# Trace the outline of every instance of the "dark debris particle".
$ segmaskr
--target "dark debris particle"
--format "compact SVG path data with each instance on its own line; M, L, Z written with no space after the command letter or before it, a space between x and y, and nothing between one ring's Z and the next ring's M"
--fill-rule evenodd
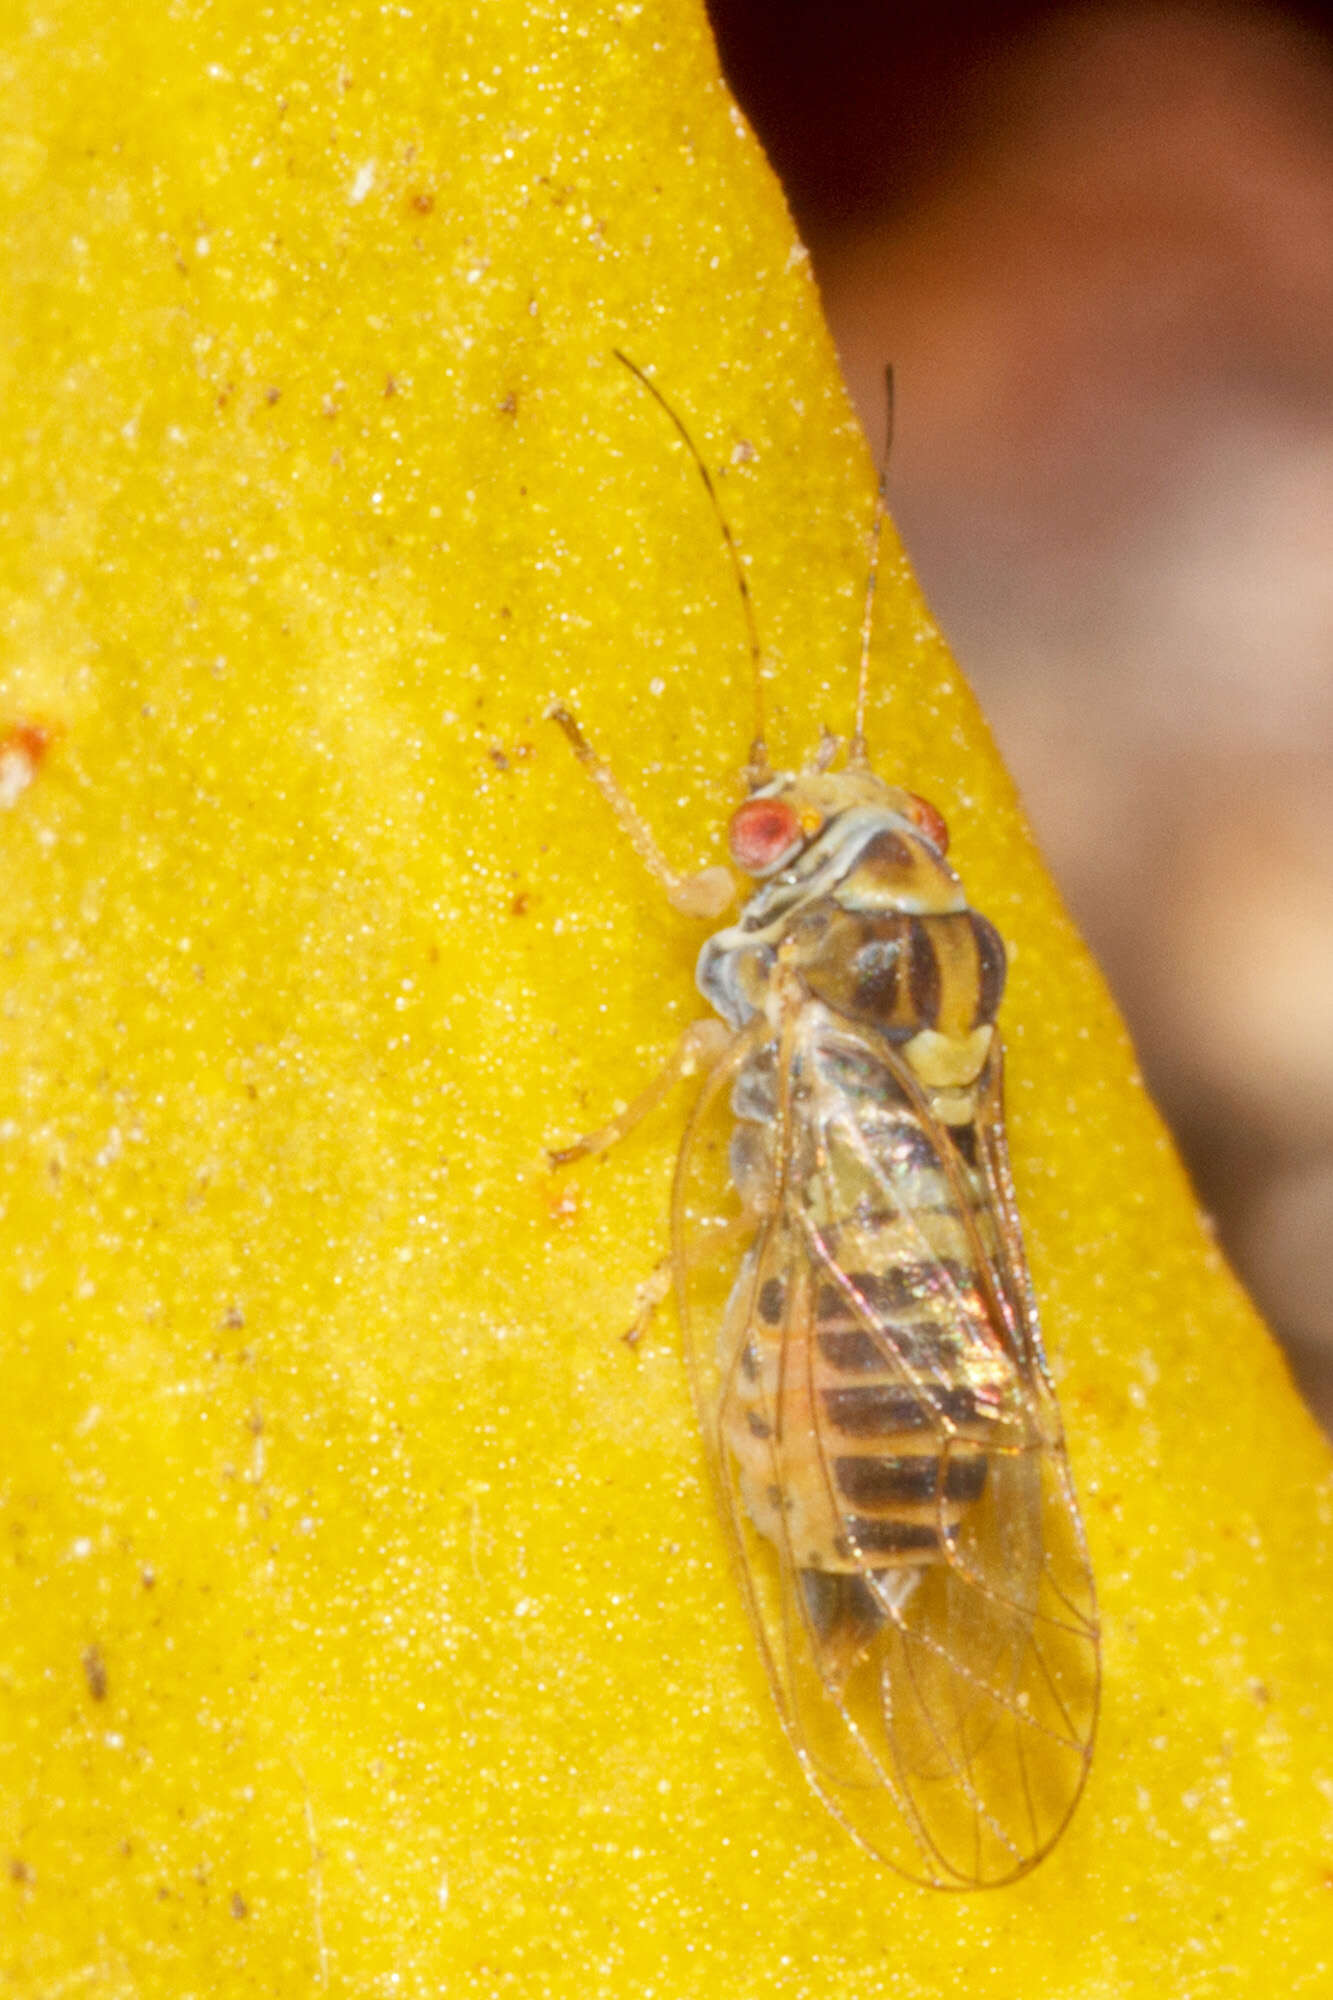
M107 1698L108 1682L106 1664L99 1646L94 1642L86 1648L82 1656L82 1665L89 1693L94 1702L102 1702Z
M230 1900L230 1910L233 1917L238 1920L245 1920L249 1914L249 1908L239 1891L233 1891Z

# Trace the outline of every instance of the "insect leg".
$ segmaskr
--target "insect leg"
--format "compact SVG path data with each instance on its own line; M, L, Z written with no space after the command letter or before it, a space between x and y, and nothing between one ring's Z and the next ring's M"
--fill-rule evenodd
M639 1284L635 1293L635 1318L630 1328L622 1337L627 1345L636 1348L658 1309L673 1288L675 1258L670 1252L654 1268L649 1277ZM710 1255L733 1242L747 1243L752 1239L760 1219L759 1210L743 1209L740 1215L731 1218L714 1232L707 1246ZM690 1272L702 1254L702 1250L693 1255L686 1253L685 1270Z
M720 1021L711 1017L698 1020L686 1029L667 1064L640 1095L610 1122L566 1147L547 1152L551 1167L563 1167L577 1160L606 1151L626 1136L663 1100L678 1083L694 1074L701 1067L711 1070L735 1041L732 1032Z
M737 889L727 869L715 866L693 875L681 875L668 864L647 824L622 789L609 767L592 749L570 709L557 701L546 710L546 716L562 729L581 765L610 805L622 829L639 858L662 887L673 907L686 916L711 920L722 914L732 902Z

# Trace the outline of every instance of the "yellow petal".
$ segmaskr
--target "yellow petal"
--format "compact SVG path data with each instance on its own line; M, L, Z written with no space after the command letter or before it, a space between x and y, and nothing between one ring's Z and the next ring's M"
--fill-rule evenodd
M543 711L568 699L682 869L717 861L752 729L743 620L715 520L673 432L611 350L653 369L717 472L772 661L773 749L794 758L849 721L871 476L778 192L720 83L701 9L613 4L106 8L60 0L7 35L0 110L5 295L0 730L49 733L0 815L3 1622L0 1626L0 1965L14 1995L308 1994L1069 1996L1328 1992L1333 1913L1329 1458L1201 1223L1100 983L1043 874L983 728L903 568L890 561L880 603L870 737L879 769L941 806L970 892L1016 951L1006 1015L1015 1168L1101 1585L1108 1665L1103 1731L1088 1795L1057 1853L1017 1889L965 1899L911 1889L860 1855L808 1795L775 1723L707 1499L669 1312L633 1352L620 1338L663 1247L676 1104L604 1160L553 1177L542 1156L637 1092L698 1008L690 974L701 931L666 908Z

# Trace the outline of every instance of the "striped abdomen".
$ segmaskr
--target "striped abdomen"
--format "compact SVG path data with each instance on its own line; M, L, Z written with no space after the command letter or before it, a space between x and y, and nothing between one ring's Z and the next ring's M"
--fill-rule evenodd
M867 1037L832 1027L822 1009L811 1008L793 1106L803 1128L793 1151L787 1196L789 1221L762 1247L763 1269L738 1286L734 1383L726 1439L737 1460L747 1509L769 1539L787 1538L797 1568L835 1574L910 1568L940 1560L965 1513L985 1491L988 1457L1015 1387L1014 1363L997 1336L977 1251L990 1249L994 1229L969 1160L971 1129L929 1126ZM742 1118L738 1155L767 1154L769 1131ZM737 1098L751 1104L766 1075L758 1064Z
M849 1272L847 1281L765 1278L739 1365L728 1443L740 1465L747 1506L757 1526L774 1541L786 1535L796 1567L831 1572L893 1569L938 1560L967 1506L981 1496L986 1480L986 1450L1010 1386L1011 1367L1001 1351L988 1350L989 1367L979 1367L974 1335L959 1338L957 1301L980 1310L966 1272L933 1261ZM876 1324L869 1326L860 1300L870 1303Z

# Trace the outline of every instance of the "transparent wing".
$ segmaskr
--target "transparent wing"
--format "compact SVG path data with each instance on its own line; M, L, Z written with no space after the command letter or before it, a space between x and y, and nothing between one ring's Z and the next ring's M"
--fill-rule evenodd
M677 1279L704 1435L741 1579L782 1717L811 1782L858 1840L909 1877L939 1886L970 1887L1013 1879L1048 1851L1075 1805L1088 1768L1097 1702L1097 1627L1086 1550L1040 1343L1004 1155L998 1058L965 1146L933 1118L910 1072L851 1024L807 1003L795 1008L777 1043L738 1045L701 1100L683 1151L676 1196ZM751 1238L738 1275L714 1251L740 1224Z

